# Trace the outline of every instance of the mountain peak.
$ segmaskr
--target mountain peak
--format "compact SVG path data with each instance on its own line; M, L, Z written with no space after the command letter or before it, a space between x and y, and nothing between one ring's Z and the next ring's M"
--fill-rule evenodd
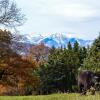
M73 34L69 33L70 34L64 33L58 33L54 34L46 35L42 34L44 35L40 34L30 34L32 35L29 34L22 36L26 39L22 41L27 42L28 41L29 43L29 40L31 44L38 44L43 43L47 46L50 47L54 46L58 48L62 46L62 47L66 47L68 42L70 41L72 45L75 41L79 41L78 42L80 46L84 46L91 45L91 43L94 41L89 40L85 40L74 37Z

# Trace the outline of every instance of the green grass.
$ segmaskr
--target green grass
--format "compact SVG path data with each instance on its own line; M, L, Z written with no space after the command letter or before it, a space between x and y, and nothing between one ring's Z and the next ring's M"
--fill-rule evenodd
M0 96L0 100L100 100L100 94L97 94L93 96L94 95L90 95L82 96L80 94L76 94L72 93L74 94L57 94L47 95L43 96L45 95L41 96Z

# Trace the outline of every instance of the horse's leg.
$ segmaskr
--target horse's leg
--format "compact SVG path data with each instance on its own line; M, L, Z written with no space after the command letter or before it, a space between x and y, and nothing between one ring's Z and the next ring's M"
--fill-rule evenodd
M78 92L81 93L82 93L82 84L80 83L78 83Z
M87 89L87 83L84 83L83 94L86 95Z

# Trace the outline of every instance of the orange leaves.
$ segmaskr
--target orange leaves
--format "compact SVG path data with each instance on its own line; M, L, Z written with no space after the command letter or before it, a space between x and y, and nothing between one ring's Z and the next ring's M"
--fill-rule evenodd
M9 65L5 63L0 63L0 68L4 68Z
M2 84L2 88L1 86L0 88L4 90L4 92L0 93L1 94L5 92L11 95L15 92L15 96L16 95L20 94L21 95L25 94L25 89L28 87L36 88L36 86L37 86L39 82L37 81L39 81L38 77L34 74L34 70L37 68L38 62L34 61L32 57L33 56L28 55L21 57L21 55L17 54L16 50L13 50L13 48L11 48L11 44L10 44L12 41L11 42L12 36L10 37L11 34L9 32L0 30L0 87ZM10 86L10 90L9 88Z
M47 47L42 43L41 44L34 46L31 47L29 51L29 56L33 58L32 59L36 60L37 62L42 61L46 61L47 59L48 54L49 52L49 48Z

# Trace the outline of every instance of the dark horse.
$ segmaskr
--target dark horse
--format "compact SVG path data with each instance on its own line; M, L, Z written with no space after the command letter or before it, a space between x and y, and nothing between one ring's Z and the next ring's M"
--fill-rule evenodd
M96 74L90 71L83 71L79 73L78 78L78 84L79 92L85 95L87 90L90 89L91 89L92 86L92 90L93 88L95 91L95 86L96 78L98 78L98 77L94 75Z

